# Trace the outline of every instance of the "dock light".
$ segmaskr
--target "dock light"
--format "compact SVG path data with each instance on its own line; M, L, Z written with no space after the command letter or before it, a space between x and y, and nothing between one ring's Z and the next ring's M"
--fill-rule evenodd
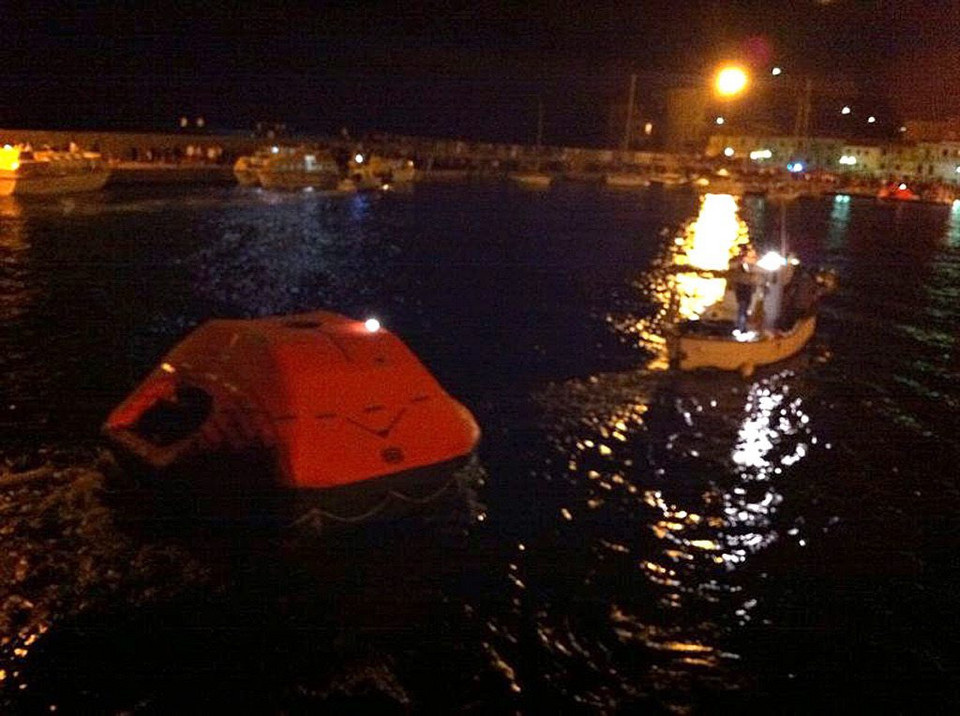
M726 147L723 151L724 156L726 157L730 157L734 156L735 152L735 150L731 147Z
M841 110L841 114L844 115L849 115L851 112L851 108L848 106L844 106Z
M360 164L364 163L364 158L362 154L358 153L357 153L354 158L355 163Z
M365 320L364 326L368 332L373 333L378 332L381 328L381 324L379 320L372 317Z
M715 122L717 125L723 125L725 122L725 118L721 116L717 116L719 117L716 117Z
M758 161L772 158L772 151L768 149L761 149L759 150L755 150L750 152L749 156L751 160Z
M747 84L747 73L740 67L731 65L721 68L716 77L715 84L716 91L720 96L727 97L732 97L741 93L745 88Z
M761 259L757 261L756 266L766 271L775 271L785 265L786 261L782 255L775 251L768 251Z
M771 73L774 76L778 76L782 73L782 69L781 68L777 66L772 68Z
M876 117L871 115L871 116L868 117L867 122L871 124L875 123L876 121Z

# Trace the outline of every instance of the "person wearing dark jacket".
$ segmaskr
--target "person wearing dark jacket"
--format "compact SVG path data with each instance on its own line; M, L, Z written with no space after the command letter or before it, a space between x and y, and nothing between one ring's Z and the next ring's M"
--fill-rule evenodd
M738 331L745 331L747 324L747 320L756 284L756 277L755 254L745 245L740 248L739 254L730 261L728 268L728 279L734 290L738 307L736 327Z

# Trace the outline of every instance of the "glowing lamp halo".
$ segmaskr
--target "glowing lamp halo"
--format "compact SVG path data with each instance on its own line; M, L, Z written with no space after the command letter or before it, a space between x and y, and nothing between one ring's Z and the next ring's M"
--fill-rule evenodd
M718 95L722 97L733 97L739 94L746 88L748 81L747 73L742 67L735 65L726 65L717 72L714 86Z

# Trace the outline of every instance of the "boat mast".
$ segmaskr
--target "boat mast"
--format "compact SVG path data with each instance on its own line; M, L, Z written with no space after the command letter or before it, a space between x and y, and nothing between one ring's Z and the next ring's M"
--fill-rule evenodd
M626 119L622 144L623 161L629 151L633 119L637 74L631 74L630 79L626 112Z
M540 168L541 150L543 130L543 108L542 97L538 96L538 111L537 130L535 151L536 153L536 158L535 171L539 172Z
M782 201L780 207L780 254L785 260L787 256L787 245L786 222L786 201Z

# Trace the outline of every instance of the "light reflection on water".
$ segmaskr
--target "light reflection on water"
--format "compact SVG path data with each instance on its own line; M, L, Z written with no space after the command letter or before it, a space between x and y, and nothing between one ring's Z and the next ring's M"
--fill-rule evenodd
M945 237L947 245L953 248L960 247L960 201L954 201L951 207Z
M657 267L641 279L641 288L655 306L652 315L631 321L613 321L619 330L636 335L641 346L652 353L654 357L647 367L654 370L666 370L669 362L664 328L674 310L680 319L694 319L702 315L707 308L723 299L726 288L726 279L712 273L726 271L730 258L736 254L737 247L749 241L747 224L739 217L737 199L729 194L706 194L701 199L698 215L687 223L664 248Z
M797 525L783 525L777 517L784 498L780 486L809 454L824 447L803 407L803 386L795 370L785 369L743 385L738 379L692 377L677 383L658 374L606 375L556 386L542 396L550 416L547 422L556 432L554 444L572 491L557 517L558 524L572 520L590 525L579 533L593 539L593 559L583 576L598 603L610 605L604 619L611 640L643 650L622 663L590 619L592 633L552 612L546 603L537 620L545 649L562 651L576 644L596 662L643 690L684 689L679 685L705 677L704 668L734 685L739 655L728 646L737 630L748 626L764 595L750 591L736 575L752 557L784 538L803 546L809 538ZM685 697L680 696L673 706L683 708Z
M936 469L941 490L928 489L924 465L907 451L886 449L881 429L860 430L861 417L882 428L898 419L899 446L922 434L939 436L928 457L948 467L957 410L957 256L945 207L909 209L926 218L925 244L898 243L882 232L892 226L913 239L913 216L853 201L844 213L826 199L793 204L801 248L851 261L816 337L838 354L810 367L800 359L744 382L739 376L677 376L641 365L661 347L668 293L680 285L685 311L711 301L718 278L682 269L723 269L737 242L763 239L749 202L709 196L698 206L652 193L612 200L587 189L570 200L559 190L537 194L535 212L519 192L449 188L425 197L417 192L392 200L240 192L213 196L76 201L2 216L6 308L52 332L39 341L4 325L5 354L20 351L18 388L59 418L46 396L64 393L70 362L87 355L143 365L198 321L211 314L254 315L318 305L386 307L432 347L431 364L474 380L445 383L484 418L485 519L461 540L360 538L340 555L323 548L301 558L284 578L238 586L235 563L212 575L206 555L122 536L93 489L28 488L0 495L0 527L8 529L1 587L0 696L15 695L26 666L47 665L51 682L93 691L65 665L83 652L102 690L91 711L127 708L166 686L170 692L208 668L211 632L234 647L205 686L222 695L236 673L272 672L260 685L268 694L309 694L319 664L350 660L353 639L383 653L399 689L445 713L482 703L499 712L617 712L619 707L690 713L712 695L749 687L761 668L780 674L780 655L818 676L821 665L842 682L850 670L871 686L900 656L884 628L892 613L914 634L913 603L954 608L881 572L864 588L863 556L884 564L913 549L918 563L949 549L949 521L930 517L955 505L950 469ZM180 606L174 637L179 673L133 684L122 699L104 696L117 686L115 645L128 643L130 630L112 611L129 601L143 618L138 634L149 634L158 609ZM592 321L615 332L631 361L613 361L582 326ZM862 622L822 627L838 594ZM888 651L873 671L857 639L865 632ZM879 320L875 306L892 297L907 307L895 323ZM57 656L55 644L70 640L78 613L103 641L79 636ZM812 552L820 561L800 583L788 581ZM108 401L112 397L80 389L63 402ZM902 275L910 291L890 291L889 268ZM102 369L116 393L134 381ZM839 512L846 532L837 539L825 529ZM758 640L771 642L765 668L757 666ZM138 653L163 675L163 654ZM686 219L683 231L657 235L659 227ZM921 675L939 654L930 640L931 658L910 672ZM950 626L930 616L928 636ZM477 228L461 241L465 214ZM824 577L844 549L849 561ZM793 693L817 704L814 689ZM27 684L42 689L43 668ZM6 424L25 425L19 411ZM820 657L835 642L832 662ZM628 232L620 224L642 216ZM874 597L889 582L889 597Z
M803 546L809 538L795 525L783 526L777 516L784 498L780 486L809 454L823 447L804 408L803 385L794 368L770 372L749 383L723 375L673 377L658 370L663 362L655 360L644 372L600 375L553 386L540 397L547 413L544 425L557 456L548 462L564 467L569 493L555 515L560 531L570 522L580 523L580 537L592 539L591 558L582 575L585 593L607 608L605 615L580 616L590 630L567 615L555 614L549 603L533 609L540 642L547 652L567 658L554 663L558 670L576 652L598 671L617 675L625 698L633 687L642 692L676 692L665 701L678 710L690 707L684 692L695 681L715 677L736 685L739 656L729 646L736 631L747 627L763 595L749 590L736 575L751 558L785 537ZM678 291L681 315L694 316L723 296L725 279L681 269L724 270L737 245L749 240L734 197L709 195L702 200L698 216L677 236L663 235L665 257L636 283L656 301L653 316L612 323L638 338L643 349L660 348L670 291ZM617 656L616 644L638 650L626 662ZM603 703L603 688L591 692L595 706ZM598 634L597 619L606 625Z

